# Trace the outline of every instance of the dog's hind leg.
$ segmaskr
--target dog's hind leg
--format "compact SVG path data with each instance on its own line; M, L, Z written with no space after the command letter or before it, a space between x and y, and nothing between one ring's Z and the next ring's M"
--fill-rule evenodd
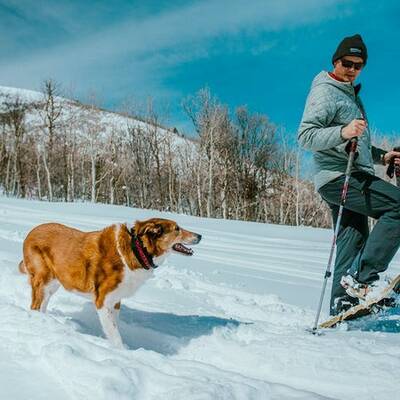
M44 294L42 303L40 307L40 311L44 313L46 313L48 304L51 297L59 288L60 287L60 283L55 278L48 283L43 287Z
M56 285L51 284L55 277L46 263L46 259L41 249L37 246L29 248L24 256L24 261L25 267L29 274L32 293L31 309L34 310L46 311L47 306L50 296L56 291Z
M32 294L31 309L34 310L40 310L44 299L44 289L45 283L40 275L34 274L36 275L31 275L30 284L31 282Z

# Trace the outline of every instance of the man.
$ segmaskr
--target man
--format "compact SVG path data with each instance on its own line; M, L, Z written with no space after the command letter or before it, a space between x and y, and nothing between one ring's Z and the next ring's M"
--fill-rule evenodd
M367 49L360 35L356 35L342 39L332 58L333 68L332 72L321 72L314 79L306 103L304 112L298 133L298 140L301 146L312 151L316 169L315 182L316 188L331 209L334 224L336 224L348 158L348 144L350 139L354 137L358 139L357 153L353 166L344 210L337 240L335 267L332 286L330 311L332 315L342 312L362 299L378 294L385 282L379 279L379 273L385 271L400 245L400 189L374 176L374 163L388 165L393 159L396 164L400 164L400 152L387 151L371 146L371 138L366 114L359 95L361 84L353 84L367 63ZM369 234L368 215L378 220L373 230Z

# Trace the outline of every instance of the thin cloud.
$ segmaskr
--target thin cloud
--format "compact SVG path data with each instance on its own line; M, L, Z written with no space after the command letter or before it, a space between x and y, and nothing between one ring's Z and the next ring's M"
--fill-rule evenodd
M123 22L72 42L64 42L45 50L41 50L9 62L3 61L0 65L0 75L7 84L28 87L38 86L39 82L45 78L52 77L62 82L89 82L126 79L126 67L121 64L127 62L130 68L130 82L146 88L153 69L160 65L163 58L167 59L169 67L199 57L207 56L208 43L214 39L223 36L230 37L244 33L268 32L291 28L335 17L338 10L337 5L345 2L337 0L329 0L322 2L315 0L302 1L300 8L294 7L295 2L288 0L254 0L250 2L242 0L230 1L210 1L196 2L184 7L165 12L139 20L131 18ZM270 44L266 43L258 48L266 52ZM172 56L163 56L158 53L171 51ZM205 50L198 51L202 44Z

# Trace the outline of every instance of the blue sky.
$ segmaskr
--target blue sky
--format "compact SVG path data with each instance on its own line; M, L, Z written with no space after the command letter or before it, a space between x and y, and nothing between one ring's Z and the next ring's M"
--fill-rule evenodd
M398 73L400 58L400 2L396 0L220 0L187 1L125 0L74 1L26 0L0 1L0 85L37 89L45 78L53 78L83 101L89 93L95 92L105 107L117 109L128 99L139 101L151 96L162 110L168 109L169 125L190 130L190 124L181 109L181 99L196 92L207 85L213 94L232 109L240 105L247 105L250 111L265 114L275 123L285 128L289 136L293 138L301 116L305 99L312 79L321 69L331 69L331 57L339 41L345 36L360 33L367 44L370 59L359 80L363 84L362 95L371 124L383 133L390 134L400 131L400 77Z

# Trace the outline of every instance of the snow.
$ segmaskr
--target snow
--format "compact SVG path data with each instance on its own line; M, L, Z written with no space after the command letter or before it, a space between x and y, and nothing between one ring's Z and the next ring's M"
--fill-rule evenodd
M12 87L0 86L0 97L3 97L8 96L12 98L16 98L17 97L26 102L32 102L39 101L43 100L43 95L39 92L31 90L19 88Z
M81 203L47 203L0 197L0 399L141 399L186 400L253 399L296 400L331 399L396 399L399 393L398 372L400 368L399 309L392 310L385 316L343 326L316 337L305 331L313 322L331 241L331 230L216 220L115 206ZM202 242L194 248L194 257L172 256L155 271L154 277L145 283L133 298L122 302L120 318L120 330L126 349L115 349L105 340L91 301L61 289L51 299L47 314L30 311L30 292L26 276L19 274L17 266L21 258L23 239L32 227L40 223L55 221L85 230L94 230L116 222L132 222L155 216L162 216L176 220L184 227L204 235ZM392 276L400 272L400 263L397 257L390 268ZM326 304L322 316L327 317Z

